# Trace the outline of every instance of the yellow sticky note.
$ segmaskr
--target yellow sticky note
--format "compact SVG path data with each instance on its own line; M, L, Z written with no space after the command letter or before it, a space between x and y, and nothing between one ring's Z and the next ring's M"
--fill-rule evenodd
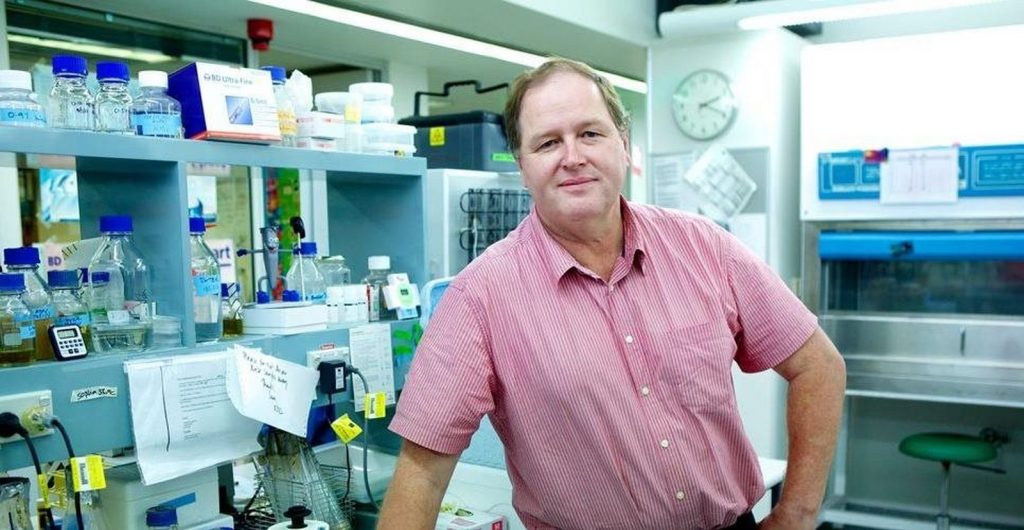
M429 145L432 147L436 147L445 145L445 127L431 127L429 130Z
M375 419L384 418L386 415L386 395L384 392L368 393L364 395L364 412L368 419Z
M347 105L345 109L345 119L347 123L359 124L361 120L361 107L354 105Z
M98 490L106 487L105 477L103 465L101 456L96 455L86 455L88 456L72 458L70 462L72 474L73 489L77 492Z
M348 444L362 433L362 430L359 425L349 418L348 414L344 414L332 423L331 424L332 429L343 443Z

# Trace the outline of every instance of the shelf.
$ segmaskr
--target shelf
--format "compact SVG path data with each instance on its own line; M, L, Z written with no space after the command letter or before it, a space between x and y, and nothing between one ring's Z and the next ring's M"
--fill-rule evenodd
M5 152L45 154L141 162L156 162L175 163L186 162L281 168L296 168L327 171L332 178L351 179L361 176L380 175L396 178L421 176L426 171L426 159L410 157L403 158L374 155L331 152L263 145L114 135L85 131L13 128L0 128L0 150Z
M322 344L348 345L348 327L333 327L326 330L285 336L268 336L250 335L198 346L156 350L127 354L91 354L87 358L75 361L37 363L24 366L0 368L0 386L3 395L43 390L51 390L55 414L62 420L74 439L76 452L89 453L133 446L127 380L124 368L124 361L154 359L221 351L234 344L257 348L270 355L304 365L307 351L318 349ZM0 445L0 471L32 465L25 444L21 441ZM33 438L42 461L50 461L65 458L64 448L57 435ZM99 386L117 388L117 397L71 403L71 396L74 391ZM404 384L410 357L396 358L395 375L396 390ZM386 321L395 330L410 330L418 320ZM335 402L352 401L350 391L334 397Z

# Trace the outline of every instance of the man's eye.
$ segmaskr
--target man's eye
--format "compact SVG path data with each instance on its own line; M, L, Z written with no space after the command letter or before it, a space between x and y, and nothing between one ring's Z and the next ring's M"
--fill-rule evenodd
M592 138L600 136L600 135L601 134L596 131L584 131L583 136L588 138Z

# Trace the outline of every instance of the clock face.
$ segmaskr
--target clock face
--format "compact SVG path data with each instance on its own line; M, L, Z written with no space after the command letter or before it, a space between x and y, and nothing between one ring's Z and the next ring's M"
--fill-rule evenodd
M676 122L681 131L688 137L698 140L709 140L722 134L734 121L738 106L729 81L724 75L716 71L704 69L693 72L683 80L673 95L673 109Z

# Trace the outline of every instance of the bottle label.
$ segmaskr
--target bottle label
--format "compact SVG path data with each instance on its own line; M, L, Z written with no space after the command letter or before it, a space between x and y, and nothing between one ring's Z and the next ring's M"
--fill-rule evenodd
M6 347L17 347L22 345L23 339L21 333L21 329L19 329L18 332L12 333L4 333L0 339L2 341L2 345ZM34 334L34 327L33 332Z
M305 296L305 300L316 303L324 303L326 299L326 294L323 292L319 292L317 293L310 293Z
M20 334L22 341L36 338L36 331L35 326L30 324L31 325L22 325L20 329Z
M280 126L280 131L283 136L297 136L298 130L297 118L294 112L289 110L278 110L278 118Z
M131 315L129 311L123 310L107 310L107 319L109 324L116 325L121 325L129 323L131 319Z
M46 305L32 310L32 320L44 320L53 319L56 315L56 311L54 305Z
M76 325L83 328L88 326L91 321L90 315L87 313L80 313L78 314L70 314L58 316L55 321L55 325L59 326L72 325Z
M14 108L0 107L0 123L7 125L43 127L46 125L45 115L41 111L22 108Z
M137 113L132 115L132 125L138 135L142 136L178 138L181 134L181 117L177 114L163 114L153 113L147 114Z
M196 297L203 297L216 295L219 301L220 293L220 280L219 276L211 275L196 274L193 276L194 292Z
M378 321L380 318L380 293L379 288L373 285L368 285L368 303L369 321Z

